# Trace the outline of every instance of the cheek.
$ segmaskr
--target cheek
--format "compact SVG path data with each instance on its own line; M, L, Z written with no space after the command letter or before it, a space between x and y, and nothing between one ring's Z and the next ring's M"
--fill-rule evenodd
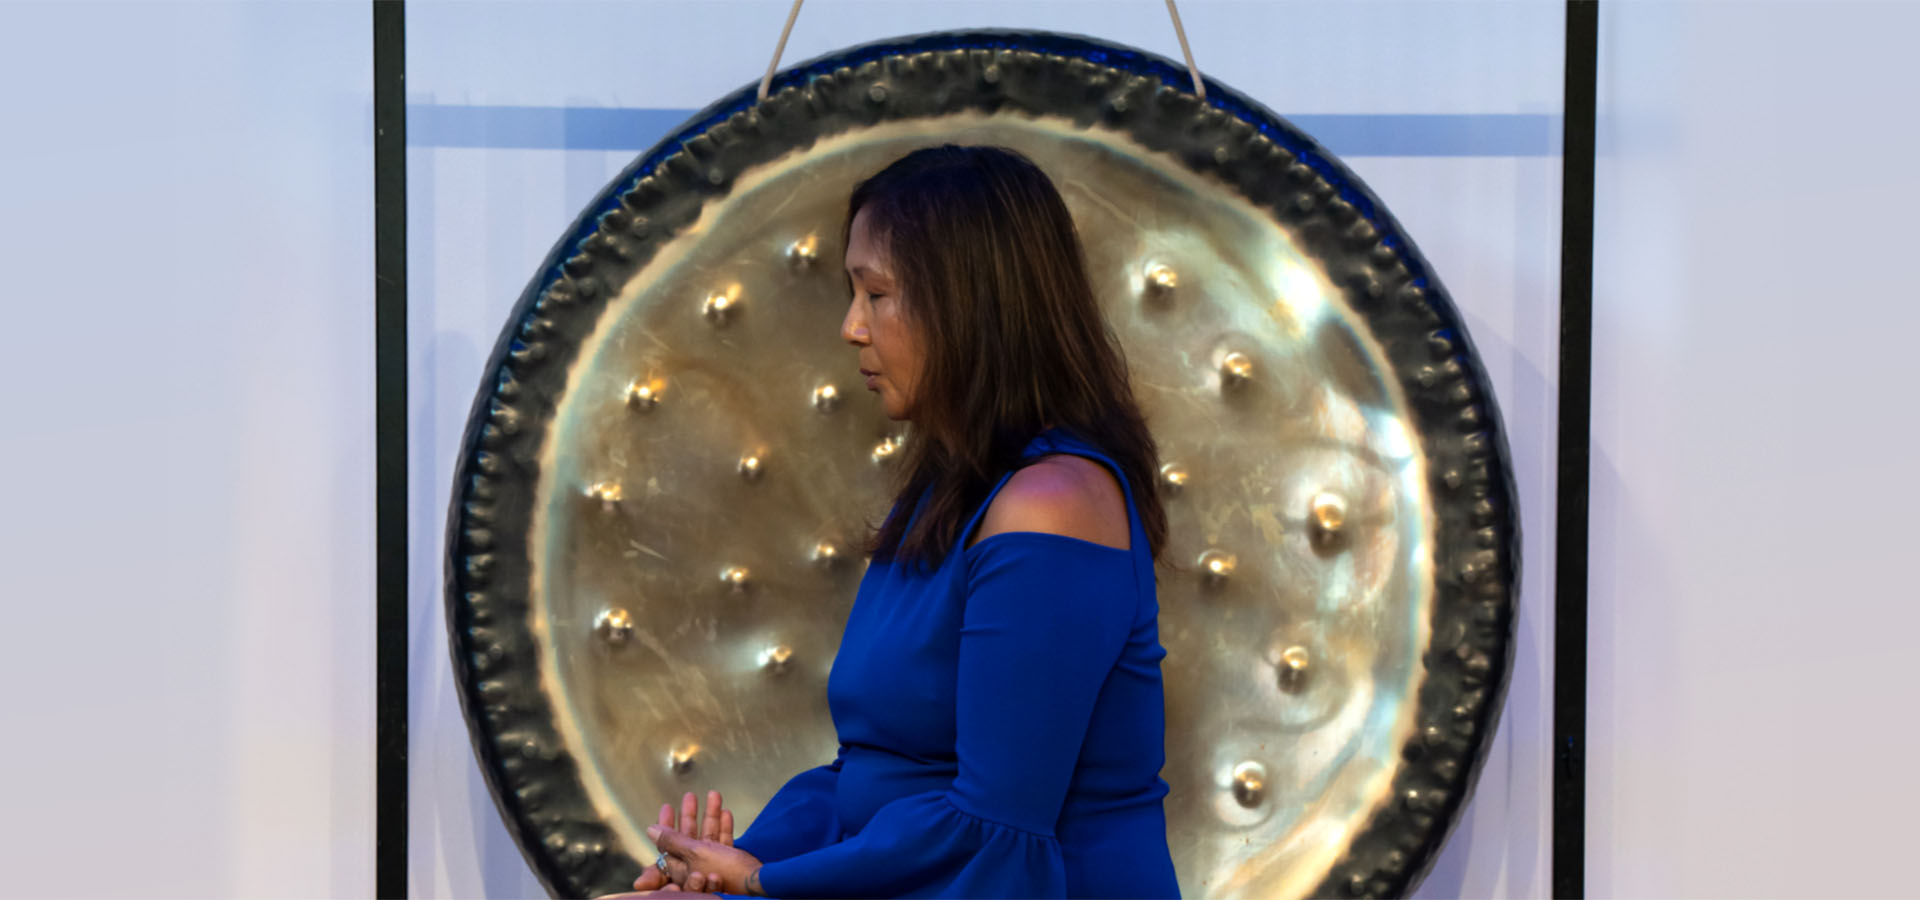
M883 359L889 372L893 372L900 367L911 362L914 355L910 342L910 338L905 325L890 310L882 314L873 322L874 334L879 354Z
M910 382L917 379L920 368L920 358L916 347L896 333L887 354L889 371L895 373L902 388L908 387Z

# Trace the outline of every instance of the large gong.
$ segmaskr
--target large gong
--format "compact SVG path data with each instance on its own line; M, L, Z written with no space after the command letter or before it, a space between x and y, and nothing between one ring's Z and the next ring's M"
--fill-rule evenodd
M1160 449L1171 534L1158 585L1165 659L1169 839L1185 896L1404 895L1426 872L1470 791L1497 721L1512 657L1518 538L1508 451L1485 375L1441 283L1379 200L1322 147L1262 106L1211 80L1200 98L1185 69L1149 53L1080 36L981 29L878 41L806 62L713 104L626 168L586 209L529 283L491 357L465 436L448 527L447 618L463 708L494 799L532 867L552 894L577 897L625 889L656 853L641 831L662 804L687 790L722 789L743 830L785 778L831 760L837 743L825 702L827 674L866 560L850 547L885 511L882 471L913 436L858 388L853 355L837 336L847 297L838 231L852 184L914 148L942 142L1004 144L1028 154L1052 176L1068 203Z

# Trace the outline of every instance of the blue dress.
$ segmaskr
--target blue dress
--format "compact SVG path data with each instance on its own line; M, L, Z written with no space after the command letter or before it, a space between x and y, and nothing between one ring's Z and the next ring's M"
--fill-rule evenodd
M1153 564L1128 481L1109 456L1060 428L1038 434L1023 450L1022 460L1060 452L1090 457L1109 467L1126 492L1131 537L1129 550L1047 532L1006 532L964 545L1011 472L1000 477L938 569L928 573L874 559L862 579L828 683L829 707L841 747L833 762L799 773L783 786L735 843L762 861L761 886L769 897L1178 897L1163 808L1164 710Z

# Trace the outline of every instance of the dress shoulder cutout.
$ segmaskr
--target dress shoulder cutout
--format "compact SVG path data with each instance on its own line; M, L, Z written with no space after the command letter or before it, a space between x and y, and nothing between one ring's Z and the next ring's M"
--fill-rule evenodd
M967 544L969 548L992 536L1009 533L1032 532L1069 537L1123 551L1130 549L1129 511L1124 490L1106 467L1097 461L1070 454L1050 456L1013 472L991 499L975 533Z

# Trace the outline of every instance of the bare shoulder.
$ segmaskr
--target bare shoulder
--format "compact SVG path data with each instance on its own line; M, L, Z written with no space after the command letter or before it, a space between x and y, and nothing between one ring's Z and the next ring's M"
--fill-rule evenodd
M968 547L994 534L1010 532L1038 532L1058 534L1121 549L1130 548L1129 523L1124 491L1112 472L1094 459L1068 454L1051 454L1015 472L993 499Z

